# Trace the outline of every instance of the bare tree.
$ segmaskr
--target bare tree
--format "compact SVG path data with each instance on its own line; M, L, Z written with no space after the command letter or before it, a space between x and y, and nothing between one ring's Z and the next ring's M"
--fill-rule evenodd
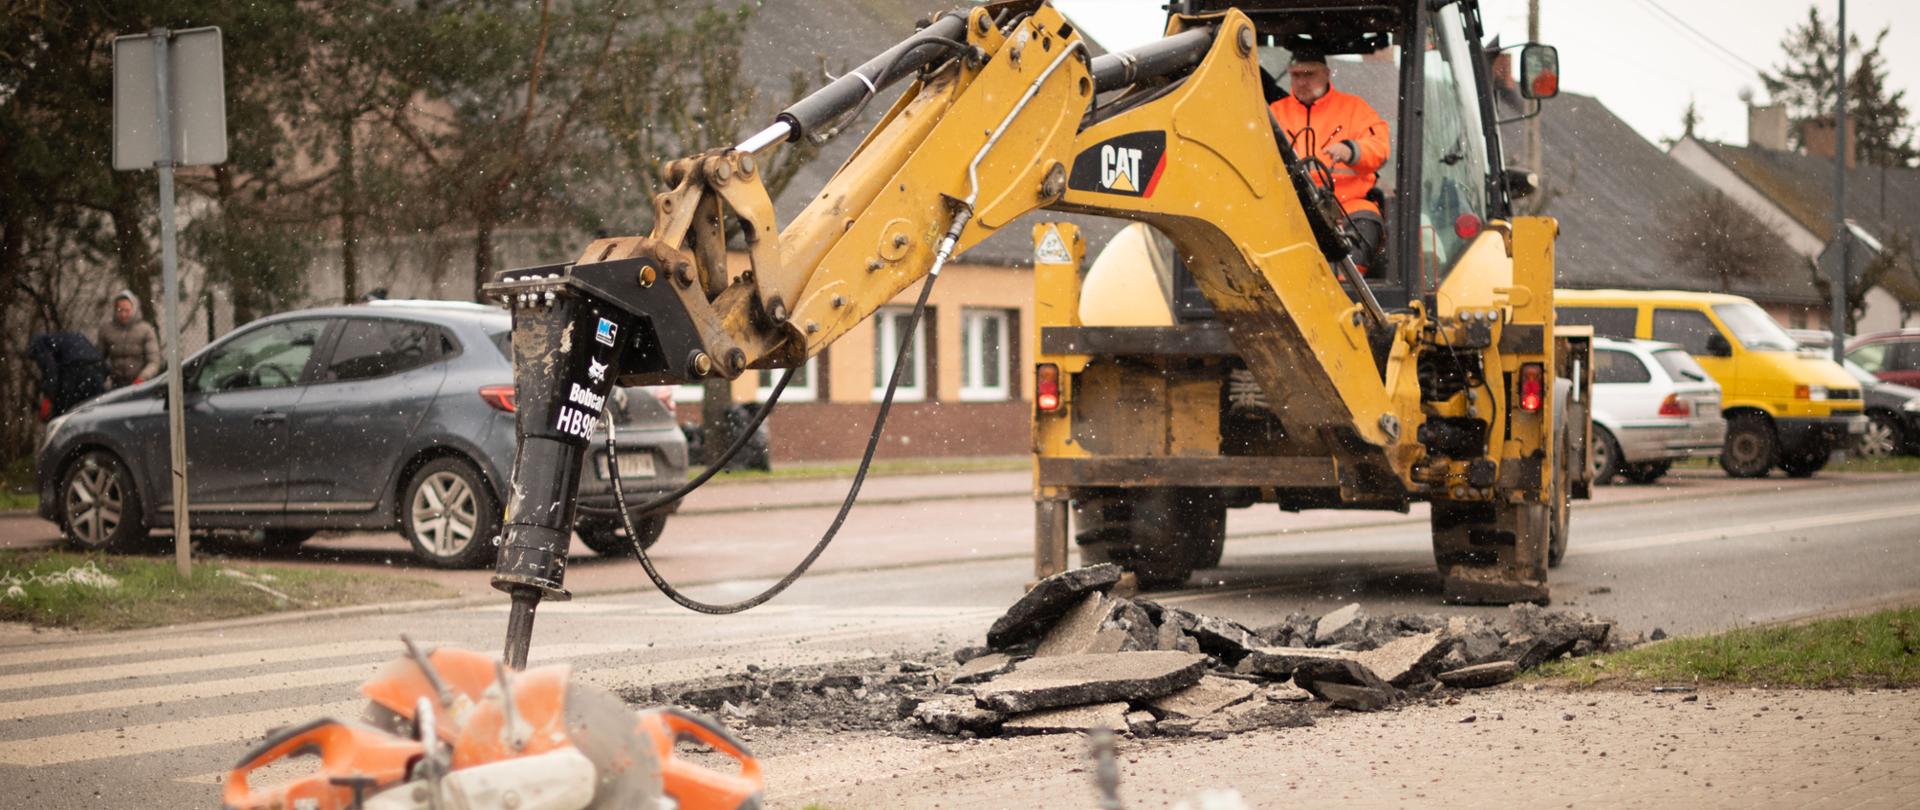
M1717 292L1732 292L1736 282L1757 277L1762 269L1778 258L1770 251L1779 241L1767 227L1720 190L1708 189L1694 195L1677 213L1667 234L1669 257L1690 274L1709 273L1717 282Z

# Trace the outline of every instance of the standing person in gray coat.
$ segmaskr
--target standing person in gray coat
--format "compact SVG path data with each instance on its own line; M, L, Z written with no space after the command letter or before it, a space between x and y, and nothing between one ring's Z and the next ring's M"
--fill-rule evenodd
M161 356L159 340L155 328L141 318L137 300L131 291L123 289L113 297L114 317L100 328L96 342L108 365L109 386L115 388L144 381L153 377L161 369Z

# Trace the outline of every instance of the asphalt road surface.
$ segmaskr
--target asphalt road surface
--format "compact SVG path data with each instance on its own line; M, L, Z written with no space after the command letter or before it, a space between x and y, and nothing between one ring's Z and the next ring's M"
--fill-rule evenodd
M232 623L109 635L9 634L0 638L0 793L8 806L89 809L215 806L222 773L268 729L324 715L357 716L362 703L353 688L399 652L402 632L422 642L498 650L506 600L485 595L483 571L449 575L474 598L428 610ZM828 553L817 572L770 605L737 617L688 614L650 591L610 592L644 582L631 562L585 558L569 573L602 593L541 607L533 663L567 660L591 682L618 687L676 682L745 668L808 664L897 652L921 654L974 642L1029 578L1030 506L1022 497L982 491L957 498L921 497L857 508L842 546ZM1628 638L1658 629L1677 635L1920 599L1920 482L1911 476L1837 475L1806 481L1738 482L1703 474L1678 478L1668 488L1614 488L1576 510L1571 555L1552 580L1557 603L1614 617ZM1166 600L1259 625L1299 608L1319 612L1355 600L1374 612L1490 612L1499 608L1441 607L1423 520L1414 516L1282 516L1270 509L1234 513L1224 564ZM768 511L691 513L677 518L661 548L667 574L706 583L693 591L709 601L739 598L761 588L802 552L832 510L798 505ZM355 536L322 542L334 565L384 565L391 539ZM832 796L831 785L808 784L809 794ZM776 775L771 804L785 807ZM751 579L727 579L729 568Z

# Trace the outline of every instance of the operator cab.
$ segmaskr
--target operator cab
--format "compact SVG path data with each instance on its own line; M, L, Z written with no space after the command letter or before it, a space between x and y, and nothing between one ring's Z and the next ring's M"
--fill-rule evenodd
M1327 56L1334 89L1361 97L1388 123L1389 156L1369 197L1380 207L1386 233L1378 252L1358 263L1372 265L1367 281L1381 305L1394 310L1430 294L1491 221L1512 217L1512 200L1533 190L1527 174L1503 170L1498 124L1525 116L1496 102L1495 80L1477 3L1472 0L1355 3L1349 0L1186 0L1168 5L1172 14L1204 15L1236 8L1255 22L1268 104L1285 96L1291 55L1303 49ZM1532 99L1549 97L1557 91L1557 60L1551 48L1529 44L1521 60L1522 80L1504 89L1505 94ZM1175 261L1172 283L1174 316L1182 322L1212 317L1211 306L1181 263ZM1416 42L1420 58L1409 58L1406 44Z

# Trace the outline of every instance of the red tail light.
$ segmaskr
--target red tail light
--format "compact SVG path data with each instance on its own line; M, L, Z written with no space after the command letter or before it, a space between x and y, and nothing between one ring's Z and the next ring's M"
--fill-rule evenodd
M1662 416L1691 416L1691 406L1685 401L1680 399L1674 394L1670 394L1662 401L1657 413Z
M510 413L516 412L515 387L511 385L494 385L482 387L479 391L480 397L489 405L498 410Z
M1544 370L1542 365L1538 363L1523 364L1520 371L1519 400L1520 409L1530 412L1537 412L1542 408L1544 400Z
M1035 403L1038 410L1044 412L1051 412L1060 408L1059 370L1056 364L1039 364L1036 369Z

